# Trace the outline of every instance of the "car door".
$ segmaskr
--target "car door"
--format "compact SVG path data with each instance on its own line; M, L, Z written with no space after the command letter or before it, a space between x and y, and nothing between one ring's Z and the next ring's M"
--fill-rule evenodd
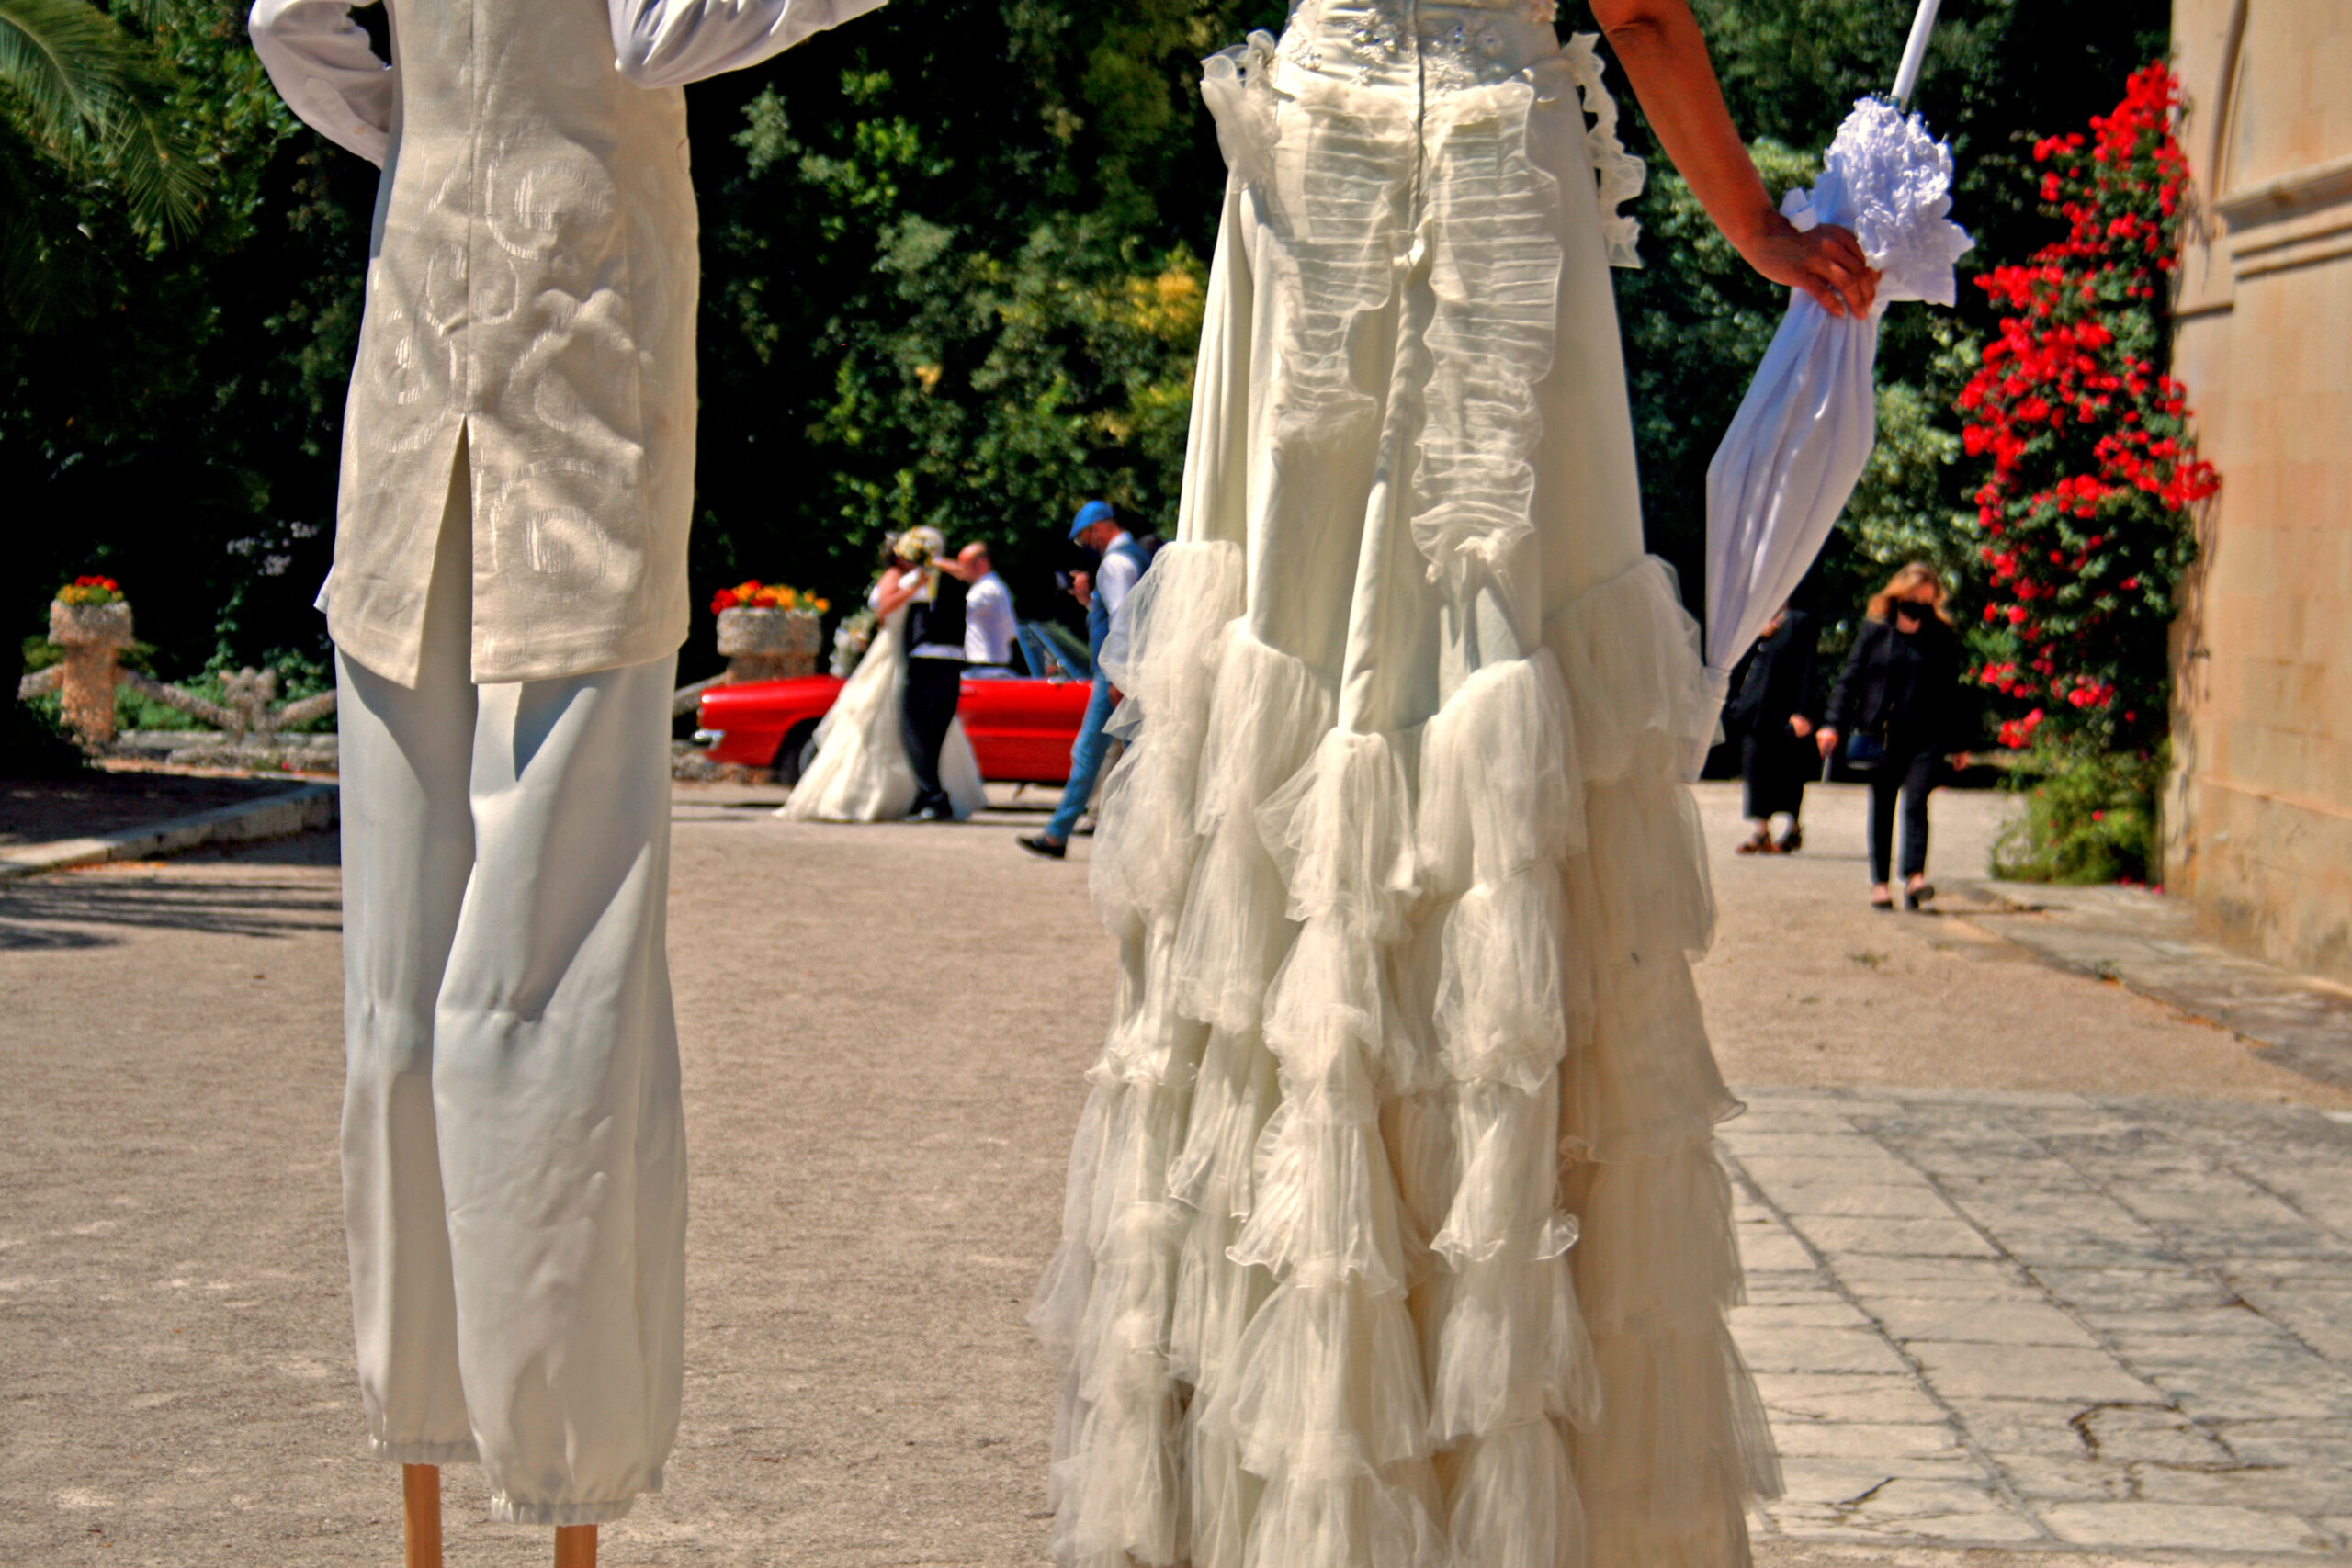
M994 781L1056 784L1067 781L1071 751L1091 688L1084 659L1071 637L1052 638L1034 624L1023 626L1020 641L1023 671L1049 671L965 680L959 708L984 776Z

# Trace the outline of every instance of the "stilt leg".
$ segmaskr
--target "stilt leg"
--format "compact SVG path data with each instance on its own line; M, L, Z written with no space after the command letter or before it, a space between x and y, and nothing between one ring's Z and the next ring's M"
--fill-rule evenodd
M423 1464L405 1464L402 1468L402 1490L405 1540L405 1568L443 1568L442 1529L439 1467Z
M597 1554L597 1526L558 1527L555 1531L554 1568L595 1568Z

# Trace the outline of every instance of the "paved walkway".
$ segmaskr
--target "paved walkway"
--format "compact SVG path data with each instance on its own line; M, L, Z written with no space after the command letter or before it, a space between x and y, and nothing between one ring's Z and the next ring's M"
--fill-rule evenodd
M1996 1541L2047 1568L2316 1558L2344 1548L2347 1270L2347 1093L2172 1007L2055 965L1996 932L1998 899L1947 898L1978 914L1880 917L1862 908L1858 795L1824 790L1800 857L1716 860L1724 933L1699 976L1720 1055L1756 1108L1724 1133L1751 1186L1743 1213L1756 1297L1738 1325L1766 1380L1792 1485L1758 1541L1765 1568L2007 1568ZM1082 868L1028 860L1010 841L1037 811L998 812L964 829L835 829L775 822L772 790L682 789L672 907L692 1157L688 1403L670 1490L606 1534L606 1566L1040 1564L1051 1378L1021 1315L1057 1228L1067 1144L1110 1003L1111 957L1087 908ZM358 1437L334 1163L340 999L333 838L309 838L27 878L0 893L0 1564L359 1565L396 1561L396 1490ZM452 1568L543 1564L546 1534L487 1525L478 1472L449 1472ZM1939 797L1939 875L1979 868L1994 802ZM1718 852L1737 839L1734 795L1710 785L1701 806ZM912 891L957 916L907 929Z
M2141 994L2213 1021L2253 1043L2260 1055L2317 1081L2352 1089L2352 990L2280 971L2267 964L2223 951L2199 937L2190 909L2148 889L2114 886L2057 887L1988 881L1972 890L2000 904L1978 915L1990 928L2058 964L2096 978L2116 981Z
M1784 1456L1788 1495L1769 1509L1771 1533L1800 1539L2237 1552L2341 1552L2352 1526L2352 1112L2046 1094L1760 1090L1724 1136L1742 1187L1741 1231L1752 1303L1735 1318L1741 1348L1758 1375Z

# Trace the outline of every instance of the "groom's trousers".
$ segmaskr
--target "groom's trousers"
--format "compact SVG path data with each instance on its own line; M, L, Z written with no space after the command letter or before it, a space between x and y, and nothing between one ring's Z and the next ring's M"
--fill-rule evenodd
M664 942L669 848L668 730L675 658L563 679L477 686L469 677L470 549L461 460L438 544L421 672L411 689L339 659L347 1069L342 1157L359 1374L372 1445L379 1457L420 1464L481 1458L498 1518L533 1524L593 1524L620 1517L638 1493L658 1489L676 1430L682 1382L684 1161L678 1062Z
M910 809L914 812L934 811L953 815L954 806L942 779L942 756L958 706L964 665L960 660L927 656L909 658L902 703L902 735L917 789Z

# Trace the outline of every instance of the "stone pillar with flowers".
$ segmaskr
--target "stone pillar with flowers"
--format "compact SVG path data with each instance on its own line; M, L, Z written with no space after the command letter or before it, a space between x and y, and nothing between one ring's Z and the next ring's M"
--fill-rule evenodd
M116 734L116 691L120 654L133 644L131 608L117 582L104 577L82 577L59 592L51 606L50 640L63 650L62 689L62 716L85 747L96 750L110 745Z
M826 601L787 587L752 581L718 592L711 606L718 615L718 650L729 660L726 684L814 674L820 644L820 616L830 606Z

